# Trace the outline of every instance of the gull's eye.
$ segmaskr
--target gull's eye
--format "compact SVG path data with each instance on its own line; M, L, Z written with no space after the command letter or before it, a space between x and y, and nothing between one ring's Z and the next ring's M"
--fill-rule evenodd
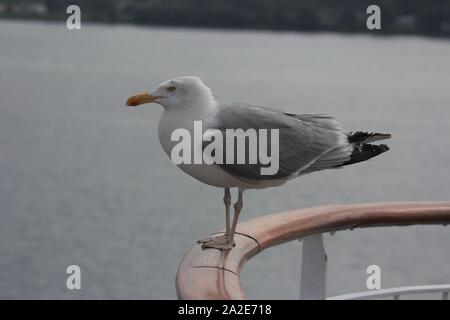
M176 89L176 87L174 86L170 86L166 89L170 92L174 92Z

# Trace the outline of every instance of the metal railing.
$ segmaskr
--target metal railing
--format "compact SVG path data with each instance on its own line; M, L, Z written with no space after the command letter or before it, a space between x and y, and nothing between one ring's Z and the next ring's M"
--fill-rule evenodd
M327 298L329 300L356 300L373 299L392 298L395 300L399 300L401 296L406 295L428 294L431 293L441 293L441 300L448 300L450 289L450 284L446 284L442 285L431 285L415 286L399 287L386 289L382 289L367 291L358 292L347 294L340 295Z
M240 271L246 261L267 248L290 241L303 238L303 248L302 271L300 286L300 299L325 299L325 285L326 258L323 246L322 233L348 229L384 226L395 226L425 224L440 224L447 225L450 221L450 202L405 202L401 203L384 203L362 204L317 207L270 215L247 221L238 225L235 239L236 245L231 251L221 251L213 249L202 250L201 246L197 244L187 252L180 262L176 279L177 294L180 299L246 299L240 281ZM358 299L381 298L391 296L398 299L402 294L432 292L441 292L444 299L448 297L448 285L441 286L428 286L387 289L336 296L329 299Z

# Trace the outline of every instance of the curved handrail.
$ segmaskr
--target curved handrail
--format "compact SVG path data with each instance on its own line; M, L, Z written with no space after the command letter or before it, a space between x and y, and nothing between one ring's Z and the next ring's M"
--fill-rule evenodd
M240 270L246 261L266 248L314 234L347 229L382 226L425 224L450 224L450 202L403 202L401 203L381 203L323 206L269 215L240 223L237 227L237 233L235 237L236 246L232 250L224 251L213 249L203 250L198 244L189 250L182 259L179 266L176 279L177 294L180 299L245 299L245 295L242 289L240 281Z

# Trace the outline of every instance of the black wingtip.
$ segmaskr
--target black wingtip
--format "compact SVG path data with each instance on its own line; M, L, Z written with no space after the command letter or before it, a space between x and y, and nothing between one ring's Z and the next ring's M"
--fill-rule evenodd
M381 152L379 154L383 153L384 152L389 151L390 149L387 145L383 144L382 144L378 145L378 146Z
M361 145L354 145L354 149L351 155L349 160L341 165L339 166L344 166L356 163L365 161L377 156L391 149L387 145L383 144L378 145L368 144L363 144Z

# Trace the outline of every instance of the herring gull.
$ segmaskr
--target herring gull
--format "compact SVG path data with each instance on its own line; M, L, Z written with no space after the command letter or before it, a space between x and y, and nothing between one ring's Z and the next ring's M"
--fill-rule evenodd
M242 103L226 103L215 100L211 90L197 76L186 76L175 78L164 82L151 91L134 95L128 98L126 106L136 106L147 103L157 103L165 109L158 127L159 140L165 152L173 161L173 149L181 141L174 138L174 132L180 129L193 135L192 154L197 147L204 151L214 141L218 139L217 134L211 139L211 132L221 132L225 134L229 129L240 130L241 135L251 129L260 132L264 130L276 130L277 141L273 138L267 139L265 148L276 154L269 154L278 162L276 172L271 174L263 174L263 169L268 167L267 161L263 163L260 152L262 145L257 143L257 160L250 163L250 135L244 136L246 144L243 144L245 161L228 161L227 155L232 160L236 160L239 152L234 144L227 148L229 141L223 142L224 148L220 153L219 149L212 151L209 156L224 161L176 162L177 166L187 174L206 184L224 189L224 198L226 222L225 231L223 235L209 237L199 241L203 248L215 248L221 250L227 250L233 248L235 230L243 204L243 194L245 190L280 186L289 180L311 172L342 167L367 160L390 149L384 144L372 144L373 142L390 138L390 134L372 133L360 131L350 133L343 131L341 124L331 116L320 114L292 114L265 107L260 107ZM238 188L238 198L235 204L233 222L229 221L231 200L230 188ZM200 141L195 140L195 124L201 122L202 127ZM257 136L258 142L262 141L262 136ZM192 150L184 150L186 156Z

